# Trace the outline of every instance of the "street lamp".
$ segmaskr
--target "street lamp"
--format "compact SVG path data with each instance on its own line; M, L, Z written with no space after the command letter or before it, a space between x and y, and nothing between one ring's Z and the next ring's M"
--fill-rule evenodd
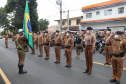
M58 5L60 5L60 32L62 32L62 0L57 0L56 3Z

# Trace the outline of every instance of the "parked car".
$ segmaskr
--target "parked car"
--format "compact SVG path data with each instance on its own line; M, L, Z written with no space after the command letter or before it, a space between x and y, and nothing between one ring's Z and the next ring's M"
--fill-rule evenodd
M0 39L3 39L3 36L0 35Z

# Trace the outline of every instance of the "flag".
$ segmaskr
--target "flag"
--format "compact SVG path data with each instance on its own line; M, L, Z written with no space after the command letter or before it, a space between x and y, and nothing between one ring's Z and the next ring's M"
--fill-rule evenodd
M32 50L33 48L33 42L32 33L32 29L30 21L30 17L28 4L28 0L26 0L26 4L25 8L24 19L23 25L24 35L28 40L27 42L31 48Z

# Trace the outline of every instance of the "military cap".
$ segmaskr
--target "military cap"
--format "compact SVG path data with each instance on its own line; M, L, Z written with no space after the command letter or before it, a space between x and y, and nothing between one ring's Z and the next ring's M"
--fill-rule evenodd
M93 28L91 27L87 27L87 30L93 30Z
M111 29L106 29L109 31L111 31Z
M116 31L115 33L119 35L125 34L124 33L120 31Z
M48 33L48 31L45 31L45 33Z
M56 32L61 32L58 30L56 30Z
M82 30L80 31L84 31L86 30Z

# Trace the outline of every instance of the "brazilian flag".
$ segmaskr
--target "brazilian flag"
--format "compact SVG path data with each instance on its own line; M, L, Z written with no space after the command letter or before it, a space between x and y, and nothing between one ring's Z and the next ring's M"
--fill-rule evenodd
M24 16L24 20L23 25L24 35L28 40L28 42L27 42L31 48L32 50L33 48L33 42L32 33L32 29L30 21L30 17L28 4L28 0L26 0L25 12Z

